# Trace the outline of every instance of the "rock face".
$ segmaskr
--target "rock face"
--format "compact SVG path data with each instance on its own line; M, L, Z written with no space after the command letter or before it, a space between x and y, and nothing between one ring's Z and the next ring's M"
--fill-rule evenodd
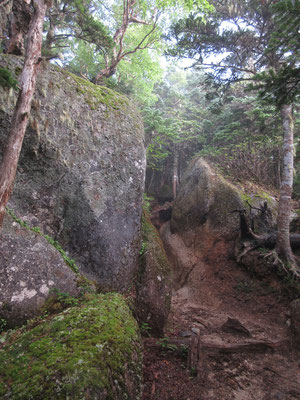
M237 189L216 174L210 166L203 160L198 158L191 163L184 177L174 204L171 221L166 223L161 229L161 236L167 252L174 269L174 289L182 291L182 295L192 299L201 300L201 293L199 289L212 270L208 263L224 262L229 257L233 247L234 239L239 235L239 216L233 210L242 209L243 205Z
M121 295L109 294L97 296L89 296L88 301L78 307L71 308L32 327L28 326L16 331L11 331L0 336L0 399L42 399L47 400L62 399L141 400L142 396L142 348L137 325L129 310L125 300Z
M170 266L164 250L162 242L157 231L151 222L148 213L145 212L143 216L143 244L142 253L140 259L140 270L138 275L137 286L136 311L137 317L141 325L144 325L145 330L152 335L157 336L163 335L164 326L167 320L170 308L172 283Z
M242 208L242 203L238 191L231 185L221 177L217 175L213 169L202 159L198 158L191 163L184 177L173 208L171 224L172 232L185 232L204 227L215 233L216 236L221 236L230 240L236 236L236 232L239 226L239 218L231 211Z
M77 284L78 277L65 262L59 252L41 236L21 227L16 223L12 224L12 220L5 218L3 229L0 235L0 318L5 320L8 328L24 323L28 319L41 313L41 308L49 296L53 295L53 290L58 290L63 293L73 296L77 296L80 290Z
M138 251L140 247L140 227L141 209L144 181L145 159L143 128L139 115L127 98L106 88L96 86L54 66L46 64L41 67L29 126L26 133L20 159L14 191L9 206L30 224L40 226L43 232L54 237L78 264L82 272L97 281L101 290L124 290L128 287L137 268ZM5 143L12 112L16 99L16 92L0 89L0 153ZM21 71L22 59L10 57L0 54L0 66L4 66L16 75Z

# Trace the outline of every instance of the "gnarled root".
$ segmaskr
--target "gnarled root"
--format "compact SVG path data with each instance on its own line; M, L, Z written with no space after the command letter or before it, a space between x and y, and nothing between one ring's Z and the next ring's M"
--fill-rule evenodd
M269 258L273 261L273 265L279 266L287 273L293 274L291 275L296 278L300 278L300 269L297 264L295 260L296 259L291 259L287 260L289 265L289 267L281 260L276 250L275 249L265 254L264 258Z

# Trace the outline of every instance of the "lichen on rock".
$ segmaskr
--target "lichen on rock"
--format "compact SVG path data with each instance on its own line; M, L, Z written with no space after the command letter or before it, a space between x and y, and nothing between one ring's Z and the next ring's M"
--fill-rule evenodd
M0 237L0 318L5 319L7 327L14 327L20 325L30 318L41 314L41 309L46 300L50 297L53 290L55 289L72 296L78 296L81 292L79 280L79 276L67 265L59 252L43 237L21 226L12 220L10 216L6 215Z
M144 133L141 117L133 104L126 97L107 88L97 86L55 66L47 63L42 63L40 70L29 123L22 148L14 189L10 202L10 207L31 225L40 227L42 232L55 238L78 264L81 272L97 282L102 291L126 291L131 284L138 267L138 255L140 244L140 222L144 185L145 163ZM12 113L16 100L16 92L0 89L0 156L5 143ZM16 72L22 65L21 57L5 56L0 53L0 66Z
M62 399L141 400L141 371L142 367L141 344L137 325L122 295L110 293L105 295L89 295L86 302L77 307L70 308L59 314L44 320L35 327L26 326L16 331L9 331L0 337L0 398L14 400L41 399L45 400Z

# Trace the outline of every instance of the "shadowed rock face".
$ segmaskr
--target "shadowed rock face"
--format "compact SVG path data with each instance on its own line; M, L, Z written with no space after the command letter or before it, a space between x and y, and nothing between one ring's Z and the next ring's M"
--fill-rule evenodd
M170 308L172 286L171 269L160 238L158 232L152 224L148 214L145 210L143 217L143 235L144 251L140 258L140 268L136 284L137 293L136 300L136 314L138 321L146 328L150 328L147 332L154 336L162 336L164 332L164 326L167 320Z
M83 273L96 280L102 290L124 290L128 287L137 267L137 260L140 243L140 227L141 207L144 181L145 157L143 127L139 115L127 98L108 89L99 87L50 65L45 65L41 68L29 126L26 133L13 194L10 203L16 214L24 219L31 225L41 227L42 231L54 237L76 261ZM6 140L9 124L17 94L0 89L0 155ZM5 66L17 75L22 65L22 59L0 55L0 66Z

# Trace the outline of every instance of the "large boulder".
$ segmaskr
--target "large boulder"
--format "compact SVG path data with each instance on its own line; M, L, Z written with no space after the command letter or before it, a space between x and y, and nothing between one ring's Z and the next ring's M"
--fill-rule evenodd
M12 222L11 218L5 217L3 228L0 235L0 317L8 328L20 325L29 319L42 313L42 307L51 296L54 296L56 291L71 296L76 296L80 294L79 281L79 277L65 262L63 258L56 248L47 241L44 237L25 228L20 227L18 223Z
M190 165L184 177L174 204L172 215L171 226L173 232L185 232L196 229L200 227L207 227L218 236L222 236L230 239L236 236L239 225L239 218L237 214L232 211L243 208L242 200L237 189L214 171L202 158L196 158Z
M173 233L180 232L180 233L198 230L207 230L217 237L222 237L230 240L237 236L239 228L239 218L238 214L232 211L243 209L243 204L241 198L237 189L214 171L203 159L197 158L191 162L180 186L179 192L174 204L171 222L171 228Z
M89 296L87 302L76 307L70 308L59 314L45 320L39 324L29 325L16 331L10 331L0 337L0 399L41 399L45 400L60 399L67 399L82 400L86 399L113 400L142 400L142 348L137 325L123 297L117 294L107 294L96 296Z
M136 283L137 294L136 299L136 313L138 320L144 331L155 336L161 336L164 332L164 327L167 320L170 309L171 301L172 281L171 276L171 268L158 232L151 222L149 214L145 211L143 215L143 240L140 257L140 267Z
M174 280L174 289L181 292L183 297L200 301L204 295L203 301L207 301L207 294L210 289L202 290L203 286L213 273L215 265L226 265L233 254L235 240L238 236L240 224L238 213L232 211L243 209L242 200L237 189L214 171L203 159L199 158L192 161L181 183L173 208L171 220L162 226L160 232L166 251L173 266ZM211 295L212 301L215 296Z
M22 149L14 190L9 206L31 225L41 226L43 232L52 236L62 245L77 262L82 272L97 281L101 290L117 290L122 291L128 288L137 269L140 244L140 228L142 197L144 185L145 157L143 125L140 117L133 105L126 97L107 88L94 85L55 66L46 63L41 66L29 124ZM7 133L17 93L0 88L0 157L7 137ZM22 59L0 54L0 66L6 67L17 76L21 71Z

